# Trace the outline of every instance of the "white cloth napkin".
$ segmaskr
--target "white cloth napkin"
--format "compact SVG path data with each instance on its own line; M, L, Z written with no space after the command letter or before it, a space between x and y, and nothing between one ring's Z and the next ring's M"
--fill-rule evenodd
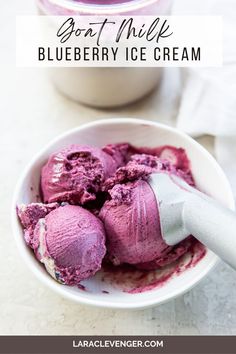
M223 67L219 68L204 68L202 69L190 68L183 70L184 78L184 83L179 112L177 119L177 127L194 136L198 136L204 134L214 135L216 137L215 144L215 151L216 157L223 168L228 175L236 197L236 0L205 0L204 2L197 0L175 0L173 7L173 14L180 15L221 15L223 19Z

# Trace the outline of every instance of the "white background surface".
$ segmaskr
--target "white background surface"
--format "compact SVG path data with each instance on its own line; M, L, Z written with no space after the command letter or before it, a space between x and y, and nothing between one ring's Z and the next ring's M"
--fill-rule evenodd
M137 104L117 110L99 111L79 105L68 100L56 92L48 81L44 71L40 69L15 69L14 54L14 12L24 14L34 12L34 0L12 0L11 4L2 1L0 5L1 20L0 25L1 65L1 104L0 149L1 162L0 185L0 228L1 232L0 249L1 288L0 293L0 334L125 334L236 334L236 273L221 262L201 283L188 293L177 299L153 309L131 312L95 309L71 303L53 293L37 281L19 257L12 234L10 222L10 213L11 199L17 179L30 158L53 137L84 122L103 117L132 116L161 121L172 125L177 112L178 99L173 93L178 87L178 72L174 69L169 69L167 78L160 90ZM213 143L212 139L206 137L199 140L211 150Z

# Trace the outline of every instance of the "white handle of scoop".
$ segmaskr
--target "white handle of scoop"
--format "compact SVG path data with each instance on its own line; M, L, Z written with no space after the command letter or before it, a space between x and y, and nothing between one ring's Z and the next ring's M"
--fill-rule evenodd
M201 193L194 194L190 193L184 204L182 214L182 218L185 229L189 231L189 233L193 235L200 241L236 270L236 214L230 210L224 207L219 203L212 199L207 197Z

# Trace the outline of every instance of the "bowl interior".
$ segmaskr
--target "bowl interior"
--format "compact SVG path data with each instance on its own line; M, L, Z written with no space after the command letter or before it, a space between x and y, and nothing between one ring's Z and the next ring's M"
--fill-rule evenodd
M69 144L88 144L101 147L109 143L129 142L134 145L152 147L163 145L171 145L184 148L190 160L193 174L198 188L217 199L230 208L234 207L232 193L227 180L221 169L209 153L191 138L171 128L152 122L123 118L115 120L106 120L86 125L69 132L55 140L37 156L27 169L20 182L17 189L14 204L27 203L38 201L40 172L43 165L51 153L59 150ZM88 291L72 287L63 286L59 284L48 275L41 264L35 259L33 254L24 242L22 229L14 210L13 220L16 239L21 252L30 267L41 280L56 291L70 299L92 305L117 308L140 308L164 302L188 290L202 278L214 266L218 258L208 249L206 256L195 266L174 277L163 286L140 294L132 294L126 293L110 284L103 281L101 272L83 283ZM104 294L104 290L110 293Z

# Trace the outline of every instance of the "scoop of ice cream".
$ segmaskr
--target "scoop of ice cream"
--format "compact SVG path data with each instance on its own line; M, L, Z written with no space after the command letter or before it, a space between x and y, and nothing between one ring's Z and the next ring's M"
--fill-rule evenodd
M119 168L113 176L107 179L104 185L104 190L109 192L111 199L105 203L99 215L102 220L103 220L107 235L108 258L115 264L127 263L134 264L138 267L144 269L155 269L170 263L174 261L187 252L190 243L183 241L177 248L169 247L164 241L162 237L159 217L158 204L153 191L148 183L148 178L152 173L163 172L176 175L183 179L190 185L195 185L191 172L188 159L184 150L170 147L170 146L151 150L149 149L136 149L136 152L150 152L158 155L152 155L144 153L140 153L132 155L128 163L123 167Z
M137 181L128 183L123 185L119 184L114 186L110 192L111 199L105 203L99 215L104 223L107 236L107 244L108 256L112 263L116 265L124 263L135 264L147 262L151 261L158 257L167 251L168 247L163 240L161 236L161 231L157 203L153 191L147 182L142 179Z
M114 149L110 149L108 153L96 147L76 145L72 145L51 155L48 161L42 170L41 179L41 186L43 197L45 203L58 202L68 202L72 204L84 204L89 201L96 199L96 193L101 190L101 187L104 181L116 171L117 167L123 165L123 150L118 148Z
M40 219L37 224L34 231L34 249L36 256L45 266L47 270L55 279L64 284L71 285L75 285L93 275L101 268L101 264L106 252L105 241L105 233L103 225L101 221L91 213L79 206L66 205L56 209L47 215L44 219Z
M108 190L118 183L126 183L130 181L134 181L140 178L147 179L150 174L156 172L164 172L176 175L183 179L190 185L194 186L194 181L190 169L185 167L183 170L179 168L180 162L177 160L173 163L167 159L163 159L157 156L144 154L135 154L130 157L129 162L125 166L118 168L115 174L111 177L106 180L104 184L103 189L107 191ZM171 154L171 160L173 160L173 156ZM175 152L177 155L177 148ZM182 150L181 153L182 156Z
M171 166L186 173L190 172L190 163L187 155L185 149L172 146L168 145L163 145L165 146L160 146L155 148L141 147L142 148L132 146L131 145L129 149L132 153L132 155L138 154L139 155L143 154L142 155L158 157L159 159L167 161L171 164Z
M90 212L78 206L65 205L61 206L57 203L53 203L45 205L41 203L33 203L28 205L18 205L17 210L21 222L24 228L24 234L27 245L33 249L37 257L45 266L48 272L57 280L65 284L74 285L94 274L100 269L102 261L106 251L105 244L105 232L101 221Z

